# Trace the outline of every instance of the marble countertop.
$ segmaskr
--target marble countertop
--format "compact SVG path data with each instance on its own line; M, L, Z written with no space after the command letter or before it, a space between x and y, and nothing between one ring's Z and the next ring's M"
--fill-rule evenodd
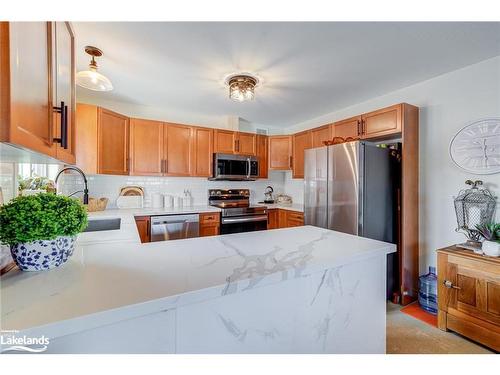
M396 251L395 245L346 234L309 226L141 244L135 226L126 226L133 222L133 215L119 210L125 229L81 234L73 256L61 267L45 272L32 273L14 270L1 277L1 320L3 329L14 329L32 333L41 332L57 336L111 322L118 318L126 319L185 304L217 297L327 269L370 257ZM123 239L111 232L123 233ZM93 237L97 233L101 240Z

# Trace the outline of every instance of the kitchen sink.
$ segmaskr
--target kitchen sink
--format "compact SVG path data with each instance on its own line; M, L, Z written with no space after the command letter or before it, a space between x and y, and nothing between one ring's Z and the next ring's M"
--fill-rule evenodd
M93 232L100 231L115 230L119 230L121 225L121 218L113 218L111 219L96 219L90 220L88 221L88 225L84 230L83 232Z

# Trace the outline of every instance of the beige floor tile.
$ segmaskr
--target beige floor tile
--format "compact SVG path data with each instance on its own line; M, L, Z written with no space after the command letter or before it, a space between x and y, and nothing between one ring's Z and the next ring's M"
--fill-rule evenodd
M393 304L389 302L387 306L387 329L386 350L388 354L464 354L469 353L473 354L492 353L490 350L451 332L445 332L421 321L405 314L400 311L401 306Z

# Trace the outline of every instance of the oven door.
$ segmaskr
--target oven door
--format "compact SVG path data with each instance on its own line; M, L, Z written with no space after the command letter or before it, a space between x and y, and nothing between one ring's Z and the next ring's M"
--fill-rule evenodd
M220 230L221 234L226 234L246 232L263 230L267 230L267 214L262 215L242 216L223 217L221 221L221 228Z

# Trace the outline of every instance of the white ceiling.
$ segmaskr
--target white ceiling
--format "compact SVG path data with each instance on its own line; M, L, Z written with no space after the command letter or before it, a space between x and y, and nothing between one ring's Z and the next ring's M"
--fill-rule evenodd
M287 127L324 114L500 54L500 23L214 23L139 23L127 22L86 23L78 22L74 24L77 41L77 70L85 70L89 60L82 49L86 45L94 45L104 50L104 56L98 60L100 71L111 79L115 90L107 93L83 92L80 87L77 95L94 95L96 100L106 100L178 110L185 113L202 113L209 116L237 115L251 122L273 126ZM225 75L237 71L251 71L262 77L265 82L258 88L254 102L237 103L227 99L227 90L221 83Z

